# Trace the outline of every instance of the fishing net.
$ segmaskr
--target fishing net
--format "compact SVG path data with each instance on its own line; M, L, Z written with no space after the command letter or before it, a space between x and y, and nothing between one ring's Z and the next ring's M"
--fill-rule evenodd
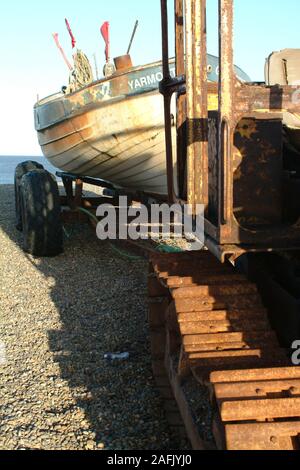
M69 85L67 88L66 93L71 93L75 91L88 85L94 81L93 72L92 68L88 59L86 55L82 51L78 50L73 56L74 62L74 66L73 70L70 75L70 80Z

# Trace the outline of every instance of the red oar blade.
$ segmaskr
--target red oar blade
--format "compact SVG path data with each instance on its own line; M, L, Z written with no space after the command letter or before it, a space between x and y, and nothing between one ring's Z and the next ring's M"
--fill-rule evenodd
M109 26L109 22L105 22L100 29L101 33L106 45L105 52L106 62L109 62L110 50L110 41Z
M68 31L69 32L72 44L72 48L74 49L76 44L76 40L73 34L69 23L67 19L65 19L65 21Z

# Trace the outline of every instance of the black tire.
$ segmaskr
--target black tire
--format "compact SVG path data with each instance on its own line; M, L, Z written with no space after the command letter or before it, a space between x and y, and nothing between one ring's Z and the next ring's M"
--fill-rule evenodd
M15 204L16 222L16 226L17 230L22 231L22 219L21 208L20 191L20 187L21 181L23 176L29 172L35 170L42 170L45 168L40 164L33 161L27 161L18 165L15 171L15 177L14 181L15 191Z
M45 170L35 170L28 173L22 177L20 189L21 198L22 220L24 239L23 247L25 252L37 257L52 257L57 256L63 252L63 232L61 216L61 209L59 192L57 183L53 175Z

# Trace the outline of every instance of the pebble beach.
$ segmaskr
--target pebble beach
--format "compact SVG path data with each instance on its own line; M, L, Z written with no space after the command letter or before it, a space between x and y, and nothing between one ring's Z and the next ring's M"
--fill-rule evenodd
M163 405L152 376L147 318L147 262L141 259L131 260L118 256L109 243L99 242L90 227L74 226L65 241L65 253L54 259L36 259L23 253L21 246L22 238L15 228L14 211L14 191L12 185L1 185L0 190L0 338L1 351L0 372L0 450L30 449L43 450L169 450L178 448L177 438L172 433L164 417ZM129 359L113 361L105 359L106 353L129 353Z

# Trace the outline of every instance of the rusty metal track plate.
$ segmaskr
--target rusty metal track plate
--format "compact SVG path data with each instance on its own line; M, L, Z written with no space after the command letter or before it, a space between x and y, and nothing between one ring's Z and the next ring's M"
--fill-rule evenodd
M215 435L219 448L236 449L296 449L299 443L300 409L300 368L288 367L289 361L286 351L280 348L277 337L270 324L268 314L262 303L256 285L250 282L230 265L220 265L208 252L203 252L195 257L191 254L177 255L155 255L151 265L149 282L150 292L162 296L164 304L165 338L173 338L173 345L161 346L163 335L151 340L156 353L160 351L160 367L164 368L175 398L181 411L189 435L193 434L195 443L195 427L189 424L192 413L187 410L187 404L180 390L181 381L186 373L192 372L194 376L201 384L206 383L217 406L219 414L215 427ZM178 368L174 363L174 354L177 344L182 344ZM183 357L186 363L179 363ZM167 364L172 364L171 370Z
M228 449L247 450L256 450L260 449L271 450L288 450L299 449L300 423L300 368L287 367L279 368L215 373L210 376L211 382L214 386L214 392L222 420L225 425L225 432Z

